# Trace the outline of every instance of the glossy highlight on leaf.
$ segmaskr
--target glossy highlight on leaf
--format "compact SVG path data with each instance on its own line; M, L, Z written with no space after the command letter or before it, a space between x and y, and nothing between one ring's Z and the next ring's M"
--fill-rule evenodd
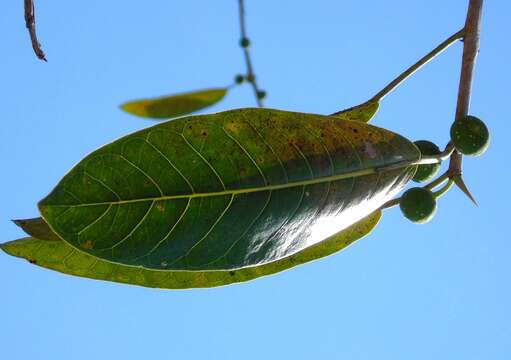
M233 271L206 271L202 272L153 270L128 266L105 261L79 251L62 241L49 241L45 239L25 238L0 245L1 249L13 256L24 258L33 264L70 275L155 288L176 289L216 287L236 283L249 281L261 277L277 273L305 263L331 255L345 248L370 233L378 223L381 217L381 211L377 211L341 232L312 247L307 248L292 256L270 264ZM47 234L48 231L42 230L41 234Z
M105 146L90 154L65 176L51 193L38 204L41 214L55 233L72 246L94 256L113 262L150 269L195 271L208 270L233 270L271 263L293 255L334 235L375 211L404 187L414 174L421 153L410 141L392 132L360 122L343 120L336 117L263 109L239 109L215 114L187 117L168 122L134 133Z
M167 119L190 114L210 106L222 100L228 92L228 88L217 88L199 91L191 92L156 98L131 101L121 105L121 109L131 114L146 118L157 119Z
M332 114L332 116L336 116L344 120L357 121L368 123L374 116L377 112L379 108L379 102L375 101L369 101L359 105L355 106L341 111L336 113Z

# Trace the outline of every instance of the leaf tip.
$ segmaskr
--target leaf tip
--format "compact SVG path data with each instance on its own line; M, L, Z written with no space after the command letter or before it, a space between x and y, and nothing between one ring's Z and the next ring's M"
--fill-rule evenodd
M12 242L6 242L4 243L0 243L0 250L1 250L5 253L9 255L12 255L10 251L9 250L9 244Z
M19 227L21 227L23 222L22 221L21 219L11 219L10 221L12 222Z
M141 116L143 116L140 111L140 107L136 101L128 101L130 102L126 102L119 105L119 109L123 111L132 115Z

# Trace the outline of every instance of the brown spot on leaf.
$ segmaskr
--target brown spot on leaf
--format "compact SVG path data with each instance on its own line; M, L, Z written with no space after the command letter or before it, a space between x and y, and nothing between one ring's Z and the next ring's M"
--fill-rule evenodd
M227 130L233 133L238 133L239 131L239 125L237 124L233 121L231 121L225 126Z
M84 249L92 249L94 247L94 243L90 240L89 240L85 241L85 242L81 244L81 247Z

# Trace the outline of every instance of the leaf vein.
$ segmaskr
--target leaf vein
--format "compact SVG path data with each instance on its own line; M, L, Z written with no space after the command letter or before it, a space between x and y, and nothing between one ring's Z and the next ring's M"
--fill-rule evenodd
M238 189L204 193L169 195L158 197L152 197L115 201L111 201L92 203L85 203L73 205L62 204L48 205L52 207L74 207L99 206L111 203L116 204L122 204L144 202L156 200L167 200L187 198L196 198L244 194L264 191L285 189L317 184L327 182L370 175L387 170L383 167L372 167L370 168L329 176L318 177L314 179L309 179L298 181L291 183L270 185L259 187ZM401 167L407 167L415 163L406 160ZM395 170L398 164L394 164L392 170Z
M189 198L186 206L175 223L172 226L165 236L145 255L140 257L143 257L148 256L157 250L160 246L160 245L166 241L174 230L184 217L186 213L189 208L191 202L191 198Z
M109 205L103 213L98 217L90 223L80 230L77 234L79 236L85 231L89 228L95 224L99 221L106 215L113 205L114 204L109 204Z
M306 191L305 192L306 186L303 186L299 201L297 205L293 211L289 213L285 220L282 223L264 242L265 243L260 246L264 246L262 245L267 244L272 241L271 240L275 238L279 231L285 227L291 220L291 219L295 217L304 200Z
M283 171L285 178L285 183L289 183L289 177L287 172L281 159L270 144L267 142L260 132L256 127L252 125L246 116L246 114L242 113L243 120L256 134L261 140L270 150L273 153L281 167Z
M151 143L149 139L149 134L148 136L145 140L145 142L149 145L167 161L171 166L183 179L188 185L190 187L190 191L195 194L195 191L192 185L189 180L185 177L178 167L161 151L153 144Z
M184 139L185 142L192 151L196 153L207 166L211 169L218 179L223 189L226 190L226 187L222 179L218 173L210 163L204 158L202 154L193 147L191 143L187 140L185 136L181 132L180 136Z
M164 196L164 194L162 190L158 184L152 177L139 167L121 154L118 154L119 157L136 169L141 173L154 184L157 189L161 195L162 196Z
M142 217L137 223L131 231L119 241L110 247L103 250L112 250L123 243L124 242L136 231L145 220L152 209L156 201L152 199L151 204L148 208L148 209Z
M223 211L203 237L196 242L185 254L170 263L169 266L175 263L188 256L193 250L196 247L205 240L214 229L217 225L220 222L231 206L235 197L234 193L230 198L230 200Z
M226 129L222 126L223 131L230 139L236 143L238 147L242 149L242 150L249 159L254 165L260 174L263 180L264 184L268 184L268 183L267 179L262 170L246 149L240 144L238 140L228 133Z
M272 196L273 191L271 189L268 193L268 196L266 201L259 213L249 225L246 229L233 243L226 251L224 254L204 265L208 265L226 257L237 244L247 233L259 219L268 206L269 203Z
M111 188L103 181L90 174L90 173L85 170L83 170L84 174L100 184L101 185L106 189L112 193L116 196L118 200L121 200L121 198L117 193L116 191L115 191Z

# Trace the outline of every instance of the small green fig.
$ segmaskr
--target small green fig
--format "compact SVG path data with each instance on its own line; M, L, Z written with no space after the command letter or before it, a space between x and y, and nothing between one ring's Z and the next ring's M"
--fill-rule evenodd
M261 100L265 98L266 96L266 92L263 90L258 90L257 93L257 98Z
M490 142L490 134L486 124L478 118L474 116L465 116L455 121L451 127L450 133L452 142L457 150L464 155L476 156L480 155L486 151Z
M239 74L235 76L235 83L238 84L242 84L245 80L245 76L240 74Z
M248 38L244 37L240 39L240 45L242 48L246 48L250 46L250 40Z
M433 178L438 172L442 164L429 164L425 165L419 165L415 174L412 181L418 182L422 182L427 181ZM435 144L429 141L425 140L414 141L414 143L420 151L422 155L430 156L433 155L437 155L441 153L439 147Z
M421 224L429 222L433 217L436 211L437 205L435 196L430 190L419 187L408 189L402 196L400 202L400 208L405 217L414 223Z

